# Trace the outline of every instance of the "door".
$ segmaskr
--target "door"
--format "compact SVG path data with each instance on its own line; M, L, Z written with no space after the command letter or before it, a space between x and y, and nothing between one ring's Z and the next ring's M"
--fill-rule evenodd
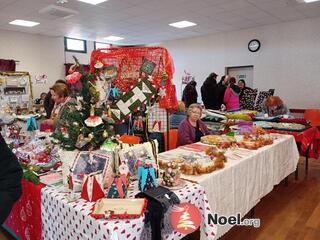
M234 67L226 67L226 73L231 76L236 78L237 82L241 79L242 79L246 82L246 86L253 88L253 66L238 66Z

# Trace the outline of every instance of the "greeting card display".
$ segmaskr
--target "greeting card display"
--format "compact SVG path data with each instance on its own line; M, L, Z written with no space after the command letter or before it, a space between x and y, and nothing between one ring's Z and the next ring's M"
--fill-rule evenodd
M121 162L126 162L128 166L130 175L134 178L138 178L138 173L137 169L139 163L143 163L148 162L148 164L151 164L157 167L157 162L156 157L158 153L158 142L156 141L152 141L146 143L140 144L127 148L123 149L119 151L119 155Z
M74 161L72 169L73 180L76 182L83 182L85 174L88 174L100 171L101 171L104 180L107 175L112 174L113 170L114 153L111 151L106 151L102 154L96 152L82 151L84 152L79 152L75 160Z

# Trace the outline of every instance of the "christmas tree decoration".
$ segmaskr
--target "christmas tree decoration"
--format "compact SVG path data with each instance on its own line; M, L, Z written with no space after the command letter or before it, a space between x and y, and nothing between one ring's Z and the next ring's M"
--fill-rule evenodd
M104 197L103 184L103 174L100 172L95 172L84 176L84 181L81 192L81 198L82 198L88 201L93 202L97 201L99 199Z
M102 62L101 61L97 61L94 66L96 69L100 69L104 66Z
M160 88L159 91L158 95L162 98L164 98L166 95L166 89L164 88Z
M105 78L109 79L113 79L117 77L117 68L113 65L109 65L111 66L106 67L103 72L104 72L104 74Z
M117 176L114 176L109 178L109 182L106 197L109 198L125 198L127 193L127 176L125 175L121 175Z
M145 58L142 65L140 69L140 71L149 74L147 75L151 75L153 72L156 66L157 65L153 62Z
M91 107L90 114L89 118L88 118L85 120L85 124L89 127L96 127L103 123L101 117L95 115L94 110L93 104Z
M140 81L139 81L135 87L125 94L124 94L120 100L113 104L111 108L112 114L113 119L117 122L119 122L123 120L130 114L138 107L145 102L155 95L156 91L156 90L146 78Z
M145 166L140 166L138 167L139 185L139 190L141 191L145 191L151 188L157 187L157 183L156 179L155 170L153 167Z
M31 117L27 119L26 126L27 131L34 131L38 129L38 124L35 118L36 117Z

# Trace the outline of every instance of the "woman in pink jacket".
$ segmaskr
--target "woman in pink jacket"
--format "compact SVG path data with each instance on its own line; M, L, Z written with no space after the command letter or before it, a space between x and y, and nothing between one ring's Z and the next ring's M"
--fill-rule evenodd
M225 92L224 97L224 102L226 106L227 111L232 111L239 110L240 108L240 104L239 100L240 88L234 83L236 83L236 79L233 77L231 77L229 81L229 84Z

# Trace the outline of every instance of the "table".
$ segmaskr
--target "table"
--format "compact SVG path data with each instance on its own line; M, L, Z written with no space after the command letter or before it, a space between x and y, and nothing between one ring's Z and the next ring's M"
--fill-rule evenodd
M134 240L142 239L151 240L150 229L144 224L144 216L136 219L102 220L96 220L89 215L94 204L93 202L88 202L82 199L72 203L68 203L66 198L67 194L60 191L57 188L47 187L42 190L41 210L43 230L43 239L57 240L68 239L77 239L84 240L88 239L103 240L107 239ZM204 189L198 184L187 182L184 189L174 191L182 202L187 202L195 204L199 208L203 218L202 225L202 230L205 232L209 239L213 239L216 233L216 226L212 225L208 225L208 215L211 211ZM163 239L181 239L184 235L173 230L169 222L169 212L167 212L164 220L165 226L162 232ZM129 197L134 197L137 192L137 186L133 185L129 193Z
M265 146L257 150L248 151L248 155L239 160L229 159L225 166L225 168L208 174L197 176L191 176L183 175L183 177L197 182L205 189L210 205L214 212L219 215L230 216L239 213L244 216L259 202L261 198L265 196L272 191L273 187L279 183L296 169L299 157L299 153L293 136L289 135L274 134L275 139L272 145ZM227 225L222 226L218 226L217 239L227 232L233 226ZM170 150L171 153L176 150ZM225 154L228 156L228 152Z

